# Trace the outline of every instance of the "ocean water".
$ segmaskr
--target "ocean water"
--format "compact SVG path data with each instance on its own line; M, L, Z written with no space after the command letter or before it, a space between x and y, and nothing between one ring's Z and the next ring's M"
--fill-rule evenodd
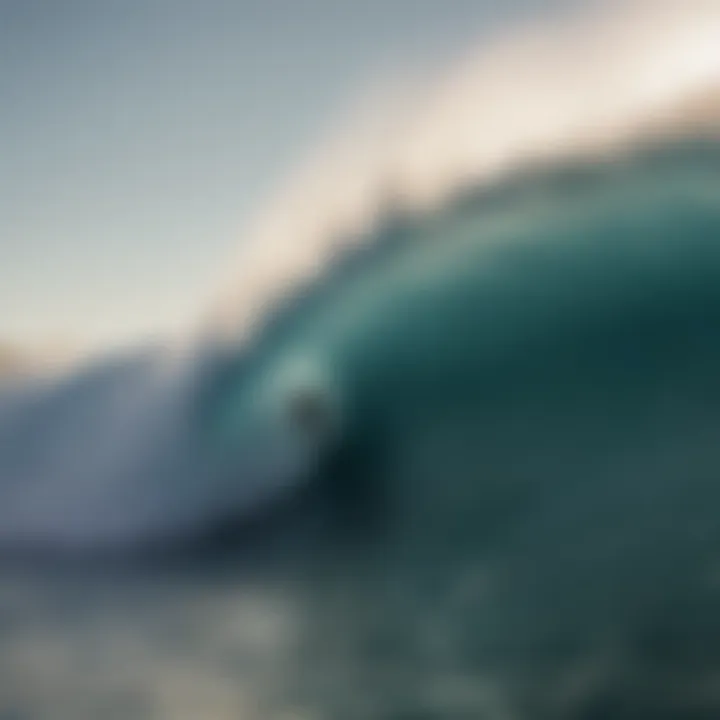
M681 33L688 55L663 49L682 70L662 93L636 94L639 84L626 83L624 100L598 116L612 128L613 143L581 112L576 124L591 137L565 153L552 139L572 137L564 104L554 126L546 115L537 135L486 135L493 142L460 154L441 143L435 159L454 158L460 165L402 162L403 192L371 219L353 214L352 232L317 236L310 264L304 251L275 257L277 275L248 271L245 299L223 298L223 323L209 324L182 348L144 348L88 361L59 376L5 382L0 395L0 716L1 720L132 719L385 720L484 718L488 720L715 718L720 711L720 444L720 146L699 76L712 77L708 55ZM486 149L516 147L518 163L489 163ZM428 125L456 128L442 111ZM431 107L458 104L454 90ZM531 153L532 139L551 152Z
M465 192L439 214L389 224L376 244L338 264L325 283L276 314L250 349L219 346L178 362L154 352L92 363L63 378L6 389L3 422L2 570L0 580L0 702L6 718L461 718L711 717L718 707L715 680L720 652L718 632L719 472L720 245L720 151L713 141L653 145L619 163L582 163L508 183L501 193Z

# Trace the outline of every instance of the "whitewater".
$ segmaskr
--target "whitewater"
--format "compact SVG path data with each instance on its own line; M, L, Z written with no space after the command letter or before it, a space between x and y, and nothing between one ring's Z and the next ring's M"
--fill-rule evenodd
M717 715L718 622L720 382L715 371L720 357L720 6L699 2L641 4L523 27L466 55L447 71L392 87L393 103L374 102L294 175L245 234L238 257L179 341L85 360L62 372L2 381L0 406L0 713L30 718L523 718L703 718Z

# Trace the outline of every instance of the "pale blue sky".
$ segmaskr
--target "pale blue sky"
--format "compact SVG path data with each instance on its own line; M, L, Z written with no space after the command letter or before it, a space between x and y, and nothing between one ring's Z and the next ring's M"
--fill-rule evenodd
M463 0L0 0L0 339L34 343L56 338L95 342L173 326L195 310L241 237L240 231L252 210L312 142L318 139L333 113L384 70L446 52L493 26L519 2Z

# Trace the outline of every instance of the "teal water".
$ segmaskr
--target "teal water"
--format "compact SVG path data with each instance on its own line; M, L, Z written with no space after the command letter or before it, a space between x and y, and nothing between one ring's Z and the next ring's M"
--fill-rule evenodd
M250 348L205 349L195 364L168 379L149 356L88 369L56 386L8 395L2 422L0 618L0 709L6 718L441 718L536 719L711 718L718 714L720 551L720 375L720 150L711 142L649 148L618 162L582 163L528 175L489 189L476 188L426 216L392 218L357 254L339 259L323 281L276 313Z

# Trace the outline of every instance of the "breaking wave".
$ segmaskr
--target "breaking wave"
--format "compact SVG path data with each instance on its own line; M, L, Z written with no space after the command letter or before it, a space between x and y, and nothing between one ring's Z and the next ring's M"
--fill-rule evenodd
M623 11L549 23L518 32L470 54L450 72L412 92L388 120L367 122L320 151L247 235L235 270L183 348L141 350L127 357L99 358L58 377L8 383L0 403L0 546L84 550L177 540L233 518L243 521L286 495L299 482L288 470L313 455L293 433L283 428L281 440L267 433L236 454L208 449L207 397L217 397L233 386L232 376L242 364L262 363L267 348L320 306L335 304L348 276L369 275L391 254L396 222L403 223L403 252L412 256L412 236L440 235L467 214L490 215L504 207L522 224L528 195L541 194L555 182L554 211L562 218L577 179L572 170L558 187L556 178L569 168L592 174L610 166L630 191L642 196L651 176L637 171L659 159L668 188L687 176L694 178L687 190L700 196L716 189L706 171L717 151L713 139L720 116L720 12L715 4L698 2L675 5L651 3ZM539 243L554 244L539 220ZM634 161L636 148L648 148Z

